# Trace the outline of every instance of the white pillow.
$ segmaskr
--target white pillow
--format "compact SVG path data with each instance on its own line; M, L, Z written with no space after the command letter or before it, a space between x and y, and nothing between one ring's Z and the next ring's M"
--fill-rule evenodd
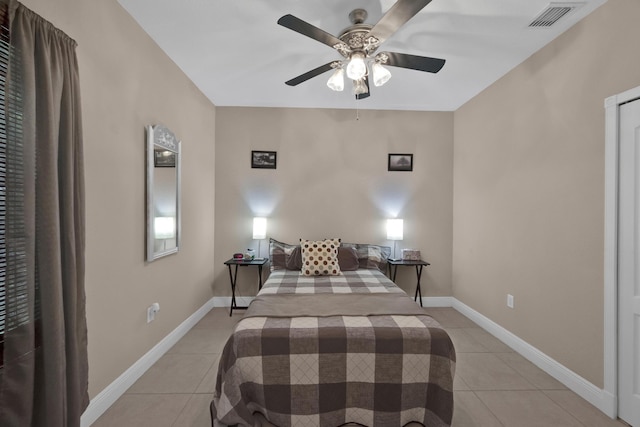
M318 241L313 241L300 239L302 258L302 266L301 273L306 276L327 275L340 275L340 267L338 261L338 249L340 245L340 239L326 239Z

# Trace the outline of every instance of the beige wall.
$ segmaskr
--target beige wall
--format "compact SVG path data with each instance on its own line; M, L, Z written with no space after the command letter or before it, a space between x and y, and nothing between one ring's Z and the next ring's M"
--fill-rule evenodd
M89 333L89 384L92 397L113 381L145 353L212 297L213 257L215 107L209 102L114 0L88 2L80 0L25 0L24 4L76 39L80 73L85 149L87 233L86 263L87 318ZM144 262L145 222L145 125L158 123L168 126L183 142L182 247L179 253L148 264ZM146 306L159 301L161 309L153 323L146 324Z
M597 386L603 386L603 310L604 98L640 84L640 56L636 54L640 31L636 21L640 13L640 3L636 0L611 0L580 23L537 53L455 113L453 284L454 296L528 342ZM506 308L506 293L515 295L515 309Z
M425 270L426 294L430 296L451 296L451 282L453 113L372 111L361 111L347 110L251 108L218 108L216 131L216 220L215 295L230 295L229 278L223 262L235 252L257 246L251 233L253 215L268 216L268 235L283 242L296 243L301 238L317 239L337 236L344 241L393 245L386 237L386 219L397 216L404 219L404 239L397 248L417 248L432 265ZM251 150L277 150L277 170L250 169ZM414 172L387 172L387 154L394 153L414 153ZM255 271L243 271L239 279L240 295L255 295ZM413 294L415 287L415 270L398 272L399 285ZM262 256L267 255L267 240L262 242Z

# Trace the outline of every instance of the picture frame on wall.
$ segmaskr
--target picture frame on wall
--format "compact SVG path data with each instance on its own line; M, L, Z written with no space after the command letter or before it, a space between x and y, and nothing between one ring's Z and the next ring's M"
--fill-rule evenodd
M409 171L409 172L413 170L413 154L390 153L388 156L388 171Z
M252 150L251 155L251 168L272 169L276 169L277 159L277 151L264 151Z

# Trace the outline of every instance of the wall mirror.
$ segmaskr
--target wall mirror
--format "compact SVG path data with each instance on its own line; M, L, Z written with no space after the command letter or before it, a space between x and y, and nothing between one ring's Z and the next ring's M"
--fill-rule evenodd
M150 262L167 255L178 252L180 239L180 165L181 161L180 148L181 144L170 130L160 125L147 126L147 144L146 167L147 171L146 194L146 260Z

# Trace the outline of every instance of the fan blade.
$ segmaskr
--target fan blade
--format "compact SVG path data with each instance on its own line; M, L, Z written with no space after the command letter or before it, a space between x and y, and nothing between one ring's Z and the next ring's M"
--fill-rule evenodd
M381 44L393 34L428 4L432 1L430 0L398 0L375 25L365 37L365 39L371 36L373 36L378 39Z
M445 63L445 59L432 58L394 52L382 52L377 55L386 55L389 59L382 65L386 65L411 69L425 72L438 73Z
M337 44L343 44L343 42L336 37L302 20L290 14L288 14L281 17L277 22L278 24L325 44L333 48Z
M356 100L359 100L364 99L370 96L371 95L370 92L371 91L369 81L368 76L365 76L365 83L367 87L367 92L360 94L355 95Z
M305 73L286 82L285 83L290 86L295 86L332 69L331 64L336 61L333 61L324 65L323 65Z

